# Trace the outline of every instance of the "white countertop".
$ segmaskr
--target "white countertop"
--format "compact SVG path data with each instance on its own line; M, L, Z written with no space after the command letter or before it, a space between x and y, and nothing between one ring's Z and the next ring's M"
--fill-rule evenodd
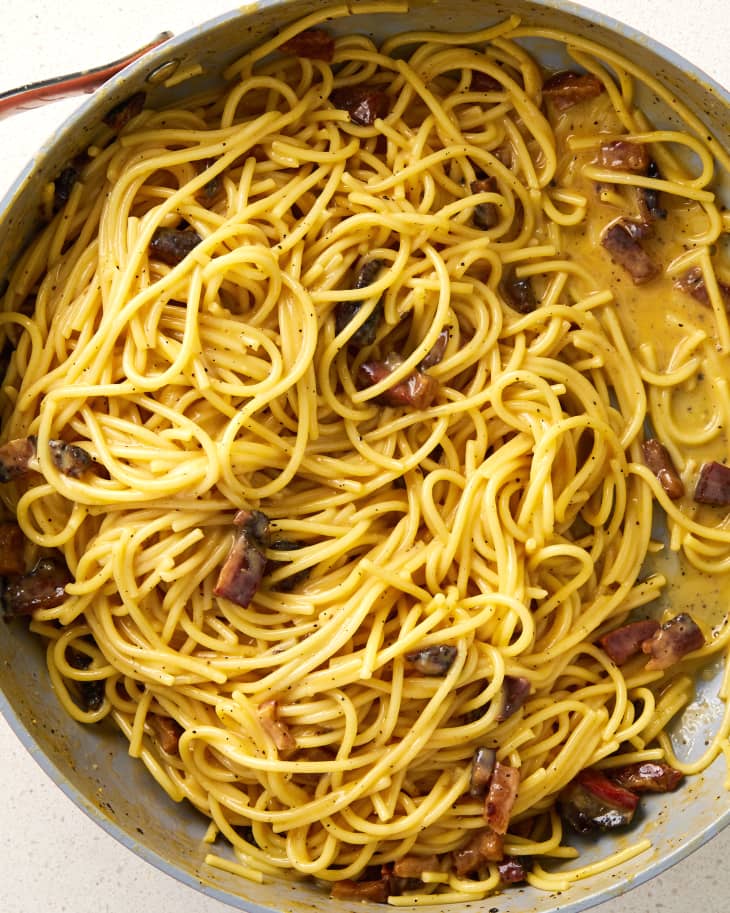
M120 845L80 811L43 773L0 717L0 913L208 913L224 913L232 908L177 882ZM0 90L110 61L141 45L165 29L178 34L207 18L226 12L234 5L223 0L176 0L165 4L147 0L5 0L0 17ZM698 65L721 84L730 87L730 11L727 0L584 0L583 5L610 15L652 36ZM730 827L698 852L666 873L621 898L595 908L595 913L724 913L729 910ZM80 98L28 112L0 122L0 197L38 146L84 98Z

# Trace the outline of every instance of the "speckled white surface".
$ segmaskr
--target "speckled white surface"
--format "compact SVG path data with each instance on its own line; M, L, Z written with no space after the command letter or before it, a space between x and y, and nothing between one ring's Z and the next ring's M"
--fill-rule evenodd
M95 825L53 784L30 757L0 717L0 913L222 913L233 908L203 896L142 861ZM228 11L234 4L217 0L177 0L163 4L148 0L127 0L123 3L94 0L5 0L0 16L0 90L112 60L166 30L179 33L203 20ZM730 86L730 2L721 0L593 0L583 4L626 22L676 50L725 86ZM701 850L666 873L621 898L595 908L595 913L725 913L730 910L730 827ZM0 197L45 137L80 103L70 100L0 121Z

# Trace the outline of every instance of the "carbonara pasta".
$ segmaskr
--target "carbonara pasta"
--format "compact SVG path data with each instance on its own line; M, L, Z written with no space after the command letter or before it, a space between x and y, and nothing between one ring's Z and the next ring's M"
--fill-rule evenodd
M111 718L166 793L199 809L234 850L211 852L208 862L250 878L312 877L337 896L401 903L481 899L519 880L553 891L647 849L639 838L591 867L572 862L571 832L628 825L642 789L667 789L709 765L727 746L728 712L699 761L678 758L667 725L691 699L698 665L728 650L727 618L675 603L670 586L681 570L697 586L726 586L730 558L728 440L727 217L712 192L716 169L730 162L700 123L649 75L605 47L512 18L469 34L407 32L376 44L366 35L329 32L326 21L347 16L345 6L322 9L250 51L228 69L226 88L160 111L135 98L111 113L93 144L48 187L48 223L17 264L3 299L1 327L12 349L3 385L2 493L7 509L6 613L31 615L31 628L46 640L50 682L71 716L88 724ZM676 127L658 130L636 103L641 84L674 108ZM562 73L546 72L530 51L534 40L558 44L572 62Z

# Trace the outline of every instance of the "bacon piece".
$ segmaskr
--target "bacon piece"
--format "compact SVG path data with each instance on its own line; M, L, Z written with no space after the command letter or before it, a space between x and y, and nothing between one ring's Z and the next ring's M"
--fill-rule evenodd
M437 380L429 375L418 370L416 370L378 396L377 401L384 405L396 407L403 406L411 406L418 409L425 409L432 403L439 391L439 385ZM382 362L378 361L365 362L360 366L358 378L362 387L371 386L388 377L392 372L395 360Z
M454 872L460 877L472 874L483 868L490 862L500 862L503 858L503 836L488 828L477 831L464 847L454 852L452 856Z
M380 879L359 881L347 879L334 883L330 895L331 899L344 900L354 900L367 901L386 904L390 893L390 880L387 876Z
M647 466L656 476L670 499L676 500L684 495L685 489L682 480L677 471L665 446L655 438L649 438L642 443L642 452Z
M65 587L73 579L63 559L52 557L40 558L30 573L7 578L3 599L5 616L31 615L34 611L52 608L62 604L66 598Z
M24 551L25 536L17 523L11 522L0 523L0 576L19 575L25 571Z
M279 751L290 751L297 748L297 741L286 725L278 718L278 703L274 700L266 700L259 705L257 714L263 728L270 737Z
M78 704L85 712L92 712L97 710L102 706L105 696L105 680L101 679L74 681L78 695ZM66 651L66 657L70 666L76 669L87 669L91 664L92 660L89 655L73 647L68 647Z
M152 713L147 716L147 720L160 747L166 754L173 755L179 753L179 740L184 731L183 727L174 719L165 715Z
M496 762L485 801L484 814L487 825L498 834L506 834L512 809L517 796L520 778L520 771L516 768Z
M674 791L683 779L682 772L663 762L657 761L645 761L627 765L624 767L607 771L613 781L623 788L638 792L655 792L660 793Z
M30 470L30 462L36 455L35 438L19 438L10 441L0 447L0 483L8 482L24 475Z
M601 239L603 247L607 250L613 261L617 263L627 271L636 285L644 284L655 278L659 274L660 270L641 245L639 238L645 236L647 225L626 219L621 219L608 226L604 231Z
M508 718L521 708L529 694L531 689L530 681L526 677L520 676L510 676L508 675L504 677L502 690L503 700L503 706L496 718L497 722L502 722Z
M301 32L282 44L280 48L283 52L292 54L302 58L313 59L331 62L334 56L335 44L334 38L323 29L312 28Z
M0 482L10 481L23 475L36 467L33 463L37 455L37 438L32 435L27 438L12 440L0 448ZM52 463L64 474L78 478L93 464L91 456L82 448L58 439L53 439L48 442Z
M502 91L505 89L498 80L485 72L473 69L470 84L470 91L475 92L491 92Z
M134 117L139 114L143 110L146 100L146 95L144 91L138 91L109 110L103 118L103 122L113 130L117 132L121 131L129 122Z
M667 211L659 205L660 195L657 189L641 187L637 189L639 193L638 199L642 221L649 223L658 220L665 219L667 215ZM654 160L650 161L646 170L646 176L653 178L660 178L661 174Z
M475 226L480 229L488 230L494 227L497 223L499 218L497 205L494 202L478 203L474 208L472 219ZM470 185L470 189L472 194L487 192L496 193L498 189L497 180L490 176L485 178L473 181Z
M560 794L559 803L562 815L578 833L586 833L594 829L609 830L630 824L638 804L638 796L608 779L602 772L587 768L579 773Z
M360 86L344 86L333 90L329 97L330 101L335 108L348 111L352 123L362 126L372 126L376 119L385 117L388 111L389 103L389 97L383 90L372 87Z
M210 206L218 199L221 194L222 188L222 178L221 174L216 174L207 181L196 193L196 198L200 200L203 205ZM202 174L215 164L216 159L212 158L201 161L197 165L198 174Z
M426 355L419 364L419 370L426 370L441 362L443 358L450 336L449 328L442 329L430 351Z
M502 882L508 884L515 884L523 882L527 879L527 871L522 861L512 856L505 856L503 860L499 862L497 866Z
M379 301L369 316L348 341L348 344L356 348L360 348L372 344L375 340L377 330L382 314L382 307ZM338 303L335 313L335 329L337 334L341 333L361 309L363 301L348 301ZM353 288L359 290L367 287L373 283L381 270L385 265L383 261L378 259L372 259L364 263L358 271Z
M58 211L67 203L73 188L79 178L80 173L74 165L67 165L60 173L54 182L54 211Z
M659 622L654 619L648 619L632 622L600 636L599 642L611 660L618 665L622 665L630 658L640 652L643 642L651 638L660 628Z
M583 101L597 97L606 90L603 84L594 74L562 71L552 74L544 83L542 88L543 96L549 98L557 112L562 112Z
M287 593L292 591L309 577L310 571L309 567L284 578L276 583L272 588L279 592L283 592ZM270 544L269 548L273 550L285 552L294 551L306 547L304 543L293 540L280 539ZM276 568L290 562L271 559L267 559L264 575L270 575Z
M441 867L438 856L434 854L423 856L411 854L403 857L395 862L393 866L393 874L397 877L411 879L409 878L422 879L423 872L437 872L441 870Z
M149 246L150 254L168 265L174 266L180 263L203 239L192 229L174 229L160 226L154 233Z
M479 797L485 795L495 766L496 754L494 749L484 747L480 747L475 750L473 757L471 769L469 794L475 797Z
M84 449L76 445L69 444L61 440L50 440L49 444L52 461L59 471L71 477L78 478L91 466L92 458Z
M214 590L215 596L221 596L245 608L249 605L264 575L266 560L263 550L267 543L269 532L269 520L263 512L242 510L237 513L233 522L237 528L232 546L221 570Z
M677 663L687 654L704 646L705 640L703 633L692 617L687 613L681 613L668 621L650 638L642 643L642 651L652 657L645 667L648 671L663 670L669 668Z
M530 313L536 309L538 304L530 278L517 279L513 270L509 270L502 278L499 288L508 305L514 310L521 314Z
M730 467L715 461L702 464L693 497L696 502L716 506L726 506L730 504Z
M690 295L700 303L706 306L711 306L709 295L701 267L693 267L681 276L677 277L674 282L674 286L680 290ZM721 297L726 307L730 307L730 285L722 282L718 281L718 285Z
M640 174L645 172L649 165L649 155L646 145L619 139L602 145L599 150L598 160L600 165L606 168Z
M416 671L423 675L433 677L442 677L447 674L457 655L457 647L450 645L440 644L426 647L420 650L407 653L406 660L411 663Z
M514 156L512 148L508 145L502 145L491 150L492 155L508 169L512 169L514 165Z
M102 707L106 694L105 685L105 681L101 679L85 680L76 682L79 695L79 703L82 709L87 712L94 712Z

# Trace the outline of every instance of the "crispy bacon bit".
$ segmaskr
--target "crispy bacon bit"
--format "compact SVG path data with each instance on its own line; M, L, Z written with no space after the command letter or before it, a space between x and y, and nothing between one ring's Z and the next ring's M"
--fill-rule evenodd
M499 217L497 205L491 202L477 204L474 208L472 219L475 226L480 229L488 230L494 227L498 222ZM496 193L498 189L497 180L490 176L485 178L473 181L470 185L470 189L472 194L482 193L486 192L491 193Z
M500 862L503 858L503 836L488 828L478 830L465 846L453 853L453 865L455 873L460 877L472 874L483 868L490 862Z
M608 779L603 773L592 769L585 769L579 773L561 793L559 803L562 816L578 833L587 833L593 829L609 830L630 824L638 804L638 796Z
M640 187L638 198L642 221L649 223L666 218L668 212L659 205L660 194L658 190L650 188ZM661 177L658 167L654 161L650 161L646 170L646 176L652 178L659 178Z
M530 313L536 309L538 304L530 278L517 279L513 270L508 270L503 277L499 287L503 297L511 308L521 314Z
M627 271L636 285L640 285L649 282L659 274L660 270L644 249L639 240L646 232L645 224L622 219L608 226L604 231L602 237L602 245L607 250L613 261L617 263Z
M330 895L332 899L343 900L354 900L367 901L386 904L390 893L390 881L386 876L376 880L356 881L346 879L334 883Z
M697 301L706 306L710 306L711 304L707 287L701 267L693 267L681 276L677 277L674 282L674 286L680 290L691 295ZM726 307L730 307L730 285L722 282L718 281L718 285L721 297Z
M100 679L74 681L78 695L78 705L86 712L92 712L98 710L103 704L105 697L105 679ZM89 654L70 646L66 651L66 657L70 666L76 669L87 669L91 664L92 660Z
M121 131L129 122L134 117L142 111L144 107L146 99L146 95L144 91L138 91L125 100L113 107L103 118L103 122L113 130L117 132Z
M297 748L296 740L286 725L278 718L278 703L274 700L266 700L258 708L258 716L263 728L272 740L279 751L290 751Z
M432 677L442 677L447 674L457 656L457 648L452 645L439 644L426 647L420 650L407 653L406 659L419 674Z
M66 597L65 588L68 583L72 582L72 578L64 561L60 558L48 557L40 559L29 573L7 578L3 600L5 616L31 615L34 611L52 608L62 604Z
M93 712L98 710L102 707L106 695L105 684L105 680L101 679L79 681L76 684L78 689L79 699L79 704L82 710L89 712Z
M517 797L520 778L519 769L497 762L494 769L485 801L484 816L487 823L495 832L504 835L507 831L510 817L514 803Z
M675 500L682 497L685 492L684 484L675 467L665 446L655 438L649 438L642 443L642 452L647 466L656 476L670 499Z
M403 857L394 863L393 868L393 873L396 877L403 878L407 878L422 879L423 872L437 872L441 870L441 866L439 862L439 858L434 854L423 856L412 854Z
M508 884L515 884L523 882L527 879L527 871L522 861L518 860L516 857L506 856L497 866L502 882Z
M34 438L21 438L11 440L0 447L0 482L4 483L20 477L27 473L30 468L30 461L37 455Z
M216 175L206 182L196 195L199 200L206 206L210 206L220 197L222 188L222 179L220 175Z
M520 676L510 676L508 675L504 677L502 690L503 700L503 705L502 709L495 719L501 723L522 707L531 690L531 686L530 682L526 677Z
M0 576L19 575L25 571L24 551L25 536L19 526L13 522L2 522L0 526Z
M54 211L58 211L67 203L73 188L79 178L80 174L77 168L73 165L67 165L60 173L54 182Z
M439 334L436 341L431 349L422 360L419 365L419 370L426 370L440 363L443 358L450 336L449 328L443 328Z
M438 393L439 387L438 381L429 375L418 370L413 372L377 397L377 401L384 405L396 407L403 406L411 406L418 409L424 409L431 405ZM394 362L371 361L363 363L360 367L358 378L362 387L371 386L388 377L392 372Z
M514 154L511 146L507 145L502 145L491 150L492 155L508 169L512 169L514 165Z
M161 227L155 230L149 246L150 254L168 265L174 266L180 263L202 240L195 230L189 228L180 230L165 227Z
M223 597L245 608L250 604L264 574L266 561L263 550L267 543L269 531L269 521L265 514L258 511L248 511L244 510L237 513L233 522L237 528L232 546L221 570L214 591L215 595Z
M380 271L386 264L381 259L373 259L367 261L362 265L357 274L355 279L354 288L358 290L368 287L375 281Z
M291 592L301 583L309 577L310 571L308 567L278 581L273 588L280 592ZM284 552L295 551L305 547L304 543L293 540L280 539L270 544L269 548L276 551L280 551ZM265 575L269 575L277 568L289 562L272 559L267 559L265 570Z
M473 70L470 85L470 91L475 92L491 92L502 91L504 88L498 80L492 76L482 71L477 70Z
M382 314L382 307L379 301L369 316L348 340L348 344L358 349L371 344L375 341L377 330ZM337 304L335 315L335 329L337 334L341 333L350 322L357 314L362 306L363 301L344 301ZM366 288L372 284L385 264L382 260L374 259L364 263L358 271L353 288L358 289Z
M33 468L32 462L37 454L37 440L34 435L27 438L13 440L0 447L0 482L5 482L24 475ZM63 474L78 478L94 463L91 457L82 447L54 439L49 441L50 456L53 463Z
M693 496L696 502L716 506L726 506L730 504L730 467L715 461L710 461L702 465Z
M282 51L302 58L313 59L331 62L334 56L335 44L334 38L325 30L313 28L305 30L283 43L280 47Z
M52 461L59 471L71 477L78 478L89 468L92 462L91 456L82 448L76 445L69 444L61 440L50 440L49 444Z
M603 84L596 76L587 73L583 74L571 71L561 71L552 75L544 82L542 90L544 96L551 100L556 112L562 112L579 103L599 96L605 89Z
M660 628L659 622L654 619L647 619L633 622L618 628L600 637L599 642L611 660L620 666L633 656L639 653L643 642L651 638Z
M345 86L333 90L329 97L330 101L335 108L348 111L352 123L362 126L372 126L376 119L385 117L389 107L389 98L386 92L377 88L358 86Z
M165 715L152 713L147 716L147 720L153 732L155 738L163 752L169 755L179 754L179 740L184 731L182 726L174 719Z
M222 189L222 178L221 174L216 174L201 187L196 196L204 205L209 206L220 196ZM215 164L215 159L209 159L199 162L197 167L198 173L203 173Z
M474 797L480 797L485 795L487 791L495 765L496 755L495 750L487 747L480 747L475 750L473 757L471 769L469 794Z
M659 630L650 638L642 643L642 651L652 657L645 667L648 671L663 670L669 668L677 663L687 654L704 646L705 640L703 633L692 617L687 613L681 613L661 626Z
M645 144L620 139L602 145L599 150L599 164L608 169L624 171L640 174L646 172L649 165L649 154Z
M655 792L660 793L674 791L682 780L684 775L678 770L663 762L657 761L645 761L628 765L624 767L607 771L613 781L623 788L639 792Z

